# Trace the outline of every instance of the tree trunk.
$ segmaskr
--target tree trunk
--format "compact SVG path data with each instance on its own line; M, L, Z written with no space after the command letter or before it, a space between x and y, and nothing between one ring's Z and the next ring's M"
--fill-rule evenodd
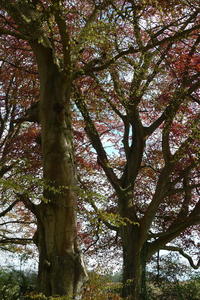
M133 300L143 300L147 299L146 292L146 280L145 276L146 262L145 256L146 247L144 246L141 248L139 244L139 226L137 225L127 223L127 225L122 227L121 231L121 235L123 248L123 282L122 297L126 299Z
M67 295L72 298L72 297L76 298L80 293L81 287L85 279L86 273L76 243L76 237L74 233L74 229L69 221L73 221L73 217L69 215L69 209L61 206L47 204L41 204L40 209L41 221L38 221L38 227L37 234L38 236L37 243L39 251L39 261L38 284L38 290L47 296L58 295Z
M41 45L33 46L37 60L40 77L40 120L41 124L43 171L44 186L43 201L38 207L37 219L38 223L37 233L35 237L35 240L39 250L39 262L38 285L39 290L47 296L56 295L66 295L74 299L77 298L82 284L86 275L80 254L77 245L76 218L75 172L73 156L72 136L71 131L70 100L70 79L63 75L54 61L52 50Z

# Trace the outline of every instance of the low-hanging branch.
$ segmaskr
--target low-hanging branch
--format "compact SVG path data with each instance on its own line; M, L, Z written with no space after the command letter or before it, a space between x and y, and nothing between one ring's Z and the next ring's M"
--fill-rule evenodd
M174 246L166 246L161 248L163 249L161 250L165 250L179 252L179 254L180 254L187 259L189 263L192 268L197 269L200 267L200 257L198 260L196 264L194 262L191 256L184 252L182 248Z

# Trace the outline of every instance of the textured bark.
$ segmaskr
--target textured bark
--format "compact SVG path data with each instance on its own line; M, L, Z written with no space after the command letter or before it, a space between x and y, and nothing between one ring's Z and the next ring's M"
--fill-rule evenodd
M140 249L138 242L139 229L137 225L128 225L123 228L122 240L123 248L123 282L122 297L126 299L135 300L143 300L147 299L146 292L146 278L145 274L146 266L146 247L144 246Z
M123 287L122 294L123 298L129 297L128 298L128 299L135 300L140 300L139 296L141 291L141 283L142 273L140 261L140 250L138 246L138 227L139 226L135 225L128 224L122 228L121 233L123 248Z
M73 152L71 128L70 103L70 81L59 69L58 65L54 61L52 50L41 45L33 45L33 49L36 55L39 69L41 89L40 90L40 119L42 130L41 138L42 142L43 169L44 187L44 200L38 207L37 219L38 221L38 228L35 237L35 241L39 250L39 264L38 287L41 292L48 296L55 295L66 295L75 299L78 295L86 274L77 245L76 220L75 171L73 157Z
M75 242L75 236L73 232L70 232L70 226L65 226L64 221L65 219L69 220L68 215L67 209L58 208L48 205L42 205L43 209L43 214L41 208L42 220L38 225L38 231L37 243L39 251L39 262L38 285L38 289L47 296L56 295L67 295L72 297L78 296L79 294L86 275L84 267L82 263L81 257ZM64 227L60 227L63 222ZM69 237L71 235L71 243Z
M123 194L120 198L119 204L121 217L126 221L126 225L120 227L120 234L122 243L123 253L123 280L122 297L126 299L133 300L146 300L146 280L145 275L147 252L147 245L143 241L143 235L141 231L141 227L136 215L134 207L132 205L131 196L132 195L128 193L127 195Z

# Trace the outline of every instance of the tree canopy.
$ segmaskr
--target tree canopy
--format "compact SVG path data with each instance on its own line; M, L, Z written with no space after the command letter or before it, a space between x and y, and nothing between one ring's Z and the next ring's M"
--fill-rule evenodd
M105 231L100 243L104 248L110 239L113 246L117 241L123 252L123 296L132 299L145 299L145 274L146 264L156 252L162 249L177 252L186 258L194 269L199 266L185 250L190 247L195 254L198 250L199 223L200 219L199 183L199 115L200 60L199 9L195 1L135 1L106 0L64 1L0 0L0 16L1 104L0 127L1 143L0 147L1 204L2 230L0 243L4 249L14 244L27 244L33 239L38 248L40 257L39 270L40 290L50 296L54 294L71 295L79 293L79 285L85 275L82 264L77 243L77 209L85 220L91 207L96 219L90 219L80 232L79 237L88 249L95 246L86 229L99 236L103 225L116 233L117 239ZM14 228L6 228L8 221L19 225L19 235L15 235ZM56 279L58 273L62 273L61 285ZM68 266L68 271L62 270L62 265ZM78 223L81 228L81 218Z

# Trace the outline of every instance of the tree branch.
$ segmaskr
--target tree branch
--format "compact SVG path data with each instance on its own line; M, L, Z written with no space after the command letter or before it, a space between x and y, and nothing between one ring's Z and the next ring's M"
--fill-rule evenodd
M195 264L191 256L190 256L184 252L182 248L173 246L166 246L161 248L163 250L165 250L179 252L181 255L187 259L189 263L192 268L197 269L200 267L200 257L196 265Z
M90 116L84 100L80 92L76 89L76 98L75 102L83 117L86 125L85 130L89 137L91 141L92 145L96 151L98 156L98 161L102 167L110 182L114 188L115 190L120 192L120 184L118 179L116 175L111 167L105 150L100 139L98 132Z
M15 37L19 39L23 39L24 40L25 38L26 37L21 34L17 32L11 31L7 29L0 27L0 35L9 35Z
M165 232L154 234L149 236L152 237L157 238L155 241L149 244L149 257L162 248L165 247L166 244L170 242L178 236L179 236L182 231L183 233L185 229L191 226L196 225L200 222L200 200L193 210L191 214L187 217L183 217L175 220L169 227Z
M33 243L33 239L31 238L3 238L1 239L0 240L0 244L19 244L24 245L28 244Z
M164 38L161 40L154 40L149 43L141 49L142 48L135 48L131 46L127 50L123 50L104 63L104 61L100 59L95 59L91 61L83 68L74 73L74 78L76 78L83 74L88 75L92 74L90 73L101 71L107 68L111 65L115 63L118 59L126 55L130 54L134 54L143 51L141 52L145 53L149 50L157 47L158 46L162 46L167 43L172 43L181 39L182 38L184 38L192 32L196 30L200 29L200 24L196 25L191 28L176 33L172 36Z
M17 200L23 202L23 203L27 209L31 211L36 217L37 215L37 205L36 205L33 203L32 203L27 194L23 193L24 194L17 193L16 195L19 200Z
M71 70L71 66L70 43L70 37L67 28L66 24L65 19L62 13L62 8L60 5L60 1L54 0L55 3L56 1L56 5L54 7L54 14L56 22L58 26L59 32L61 37L63 53L64 55L64 68L69 72L70 68Z
M9 211L11 211L14 206L22 200L18 199L14 201L10 206L0 213L0 217L4 217Z

